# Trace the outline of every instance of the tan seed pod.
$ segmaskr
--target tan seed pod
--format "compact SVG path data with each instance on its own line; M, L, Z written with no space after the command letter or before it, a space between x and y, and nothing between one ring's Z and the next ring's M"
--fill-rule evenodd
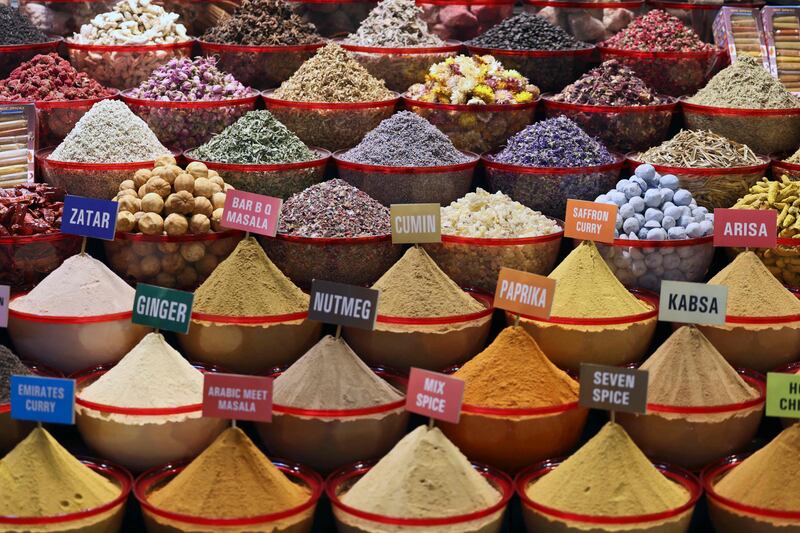
M117 220L116 231L123 232L128 232L133 231L137 224L133 213L126 211L119 211L117 215Z
M134 184L137 189L146 183L152 177L152 173L150 169L139 169L134 173L133 180Z
M211 222L208 216L201 214L194 214L191 218L189 224L191 233L196 234L205 234L209 232L211 227Z
M185 216L175 213L173 213L168 215L164 221L164 228L168 236L178 236L186 234L188 232L189 224Z
M186 167L186 171L192 175L196 178L208 178L208 168L204 163L195 161L191 163Z
M175 157L171 155L162 155L155 160L155 167L159 167L171 165L175 165L176 161Z
M213 194L211 198L211 202L214 209L223 208L225 204L226 198L226 194L223 192L219 192Z
M169 288L175 288L177 283L175 275L165 272L161 272L156 276L155 283L156 285Z
M173 254L169 254L165 255L161 258L161 267L162 271L171 274L176 274L183 269L186 265L186 263L182 256L178 253Z
M137 212L141 210L141 200L136 196L125 195L118 199L119 211L126 211L132 214Z
M134 181L132 179L128 179L123 181L122 181L119 186L120 191L128 189L135 190L137 188Z
M146 192L154 192L158 194L163 198L167 198L171 194L172 190L171 185L165 180L157 176L152 176L146 184Z
M138 225L141 232L147 235L158 235L162 234L164 226L164 220L159 214L148 212L140 219Z
M194 208L192 212L195 214L202 214L210 218L213 212L214 208L211 202L208 198L204 197L194 197Z
M194 184L195 178L190 174L185 172L178 175L175 179L173 186L175 192L186 191L190 193L194 193Z
M160 272L161 268L160 260L157 256L153 255L149 255L142 258L140 265L143 276L147 277L151 277L155 276Z
M185 266L176 276L177 280L177 287L192 288L196 285L198 280L198 276L197 272L193 267L189 266Z
M159 194L155 192L150 192L145 195L141 200L141 209L146 212L150 212L154 213L161 214L164 208L165 203L163 198Z
M180 252L182 257L187 261L191 263L199 261L206 253L206 249L203 243L197 242L191 242L182 244Z

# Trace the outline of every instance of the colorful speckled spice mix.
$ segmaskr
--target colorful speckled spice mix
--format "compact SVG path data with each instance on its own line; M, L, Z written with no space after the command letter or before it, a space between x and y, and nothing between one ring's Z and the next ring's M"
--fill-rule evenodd
M677 18L659 9L655 9L633 21L628 27L601 44L610 48L629 50L668 52L709 51L714 49L713 45L703 42L693 30L685 25Z
M28 100L43 101L74 100L105 97L113 95L114 91L106 88L83 72L79 72L66 60L61 58L55 53L44 55L38 55L14 69L8 77L0 82L0 99L9 100Z
M609 60L585 74L579 79L566 87L552 99L556 101L575 104L609 106L624 106L655 105L664 103L666 99L660 96L653 90L629 68L616 60Z

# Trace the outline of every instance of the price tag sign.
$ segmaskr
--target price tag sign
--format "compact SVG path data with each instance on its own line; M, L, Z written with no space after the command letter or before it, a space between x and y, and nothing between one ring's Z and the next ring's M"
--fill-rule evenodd
M8 323L8 317L10 297L10 286L6 285L0 285L0 327L7 327Z
M727 209L719 208L714 210L714 231L713 244L717 247L766 248L775 248L777 244L777 211L770 209L765 210L745 209Z
M427 204L391 204L390 209L390 216L392 235L392 243L397 244L432 243L441 242L441 211L440 204L429 203Z
M86 237L107 240L114 240L119 206L118 202L78 196L66 195L64 202L61 225L60 229L64 233Z
M271 237L275 236L277 232L279 217L282 205L282 199L232 189L227 192L221 222L223 227L255 233Z
M374 330L377 314L378 298L381 291L356 286L315 279L312 283L308 318L315 321L370 330Z
M800 374L794 374L776 373L772 372L767 374L767 384L766 415L774 417L800 418Z
M646 412L648 381L648 371L611 366L582 363L580 367L580 391L579 402L581 406L612 411L619 411L644 414Z
M133 323L170 331L186 334L189 329L194 293L160 287L142 283L137 283L132 319Z
M614 205L573 199L568 199L566 209L565 236L580 240L588 240L613 244L616 219L618 207Z
M659 310L659 320L690 324L724 324L726 317L728 288L725 286L663 280L661 287Z
M71 379L52 378L35 376L12 375L10 381L10 392L11 414L12 419L33 421L45 423L74 424L75 408L74 410L75 381Z
M239 420L247 420L265 422L271 422L272 418L273 384L273 378L219 373L205 373L204 378L203 405L202 410L203 416Z
M453 423L459 422L464 392L465 381L448 375L411 367L406 397L406 410L438 420Z
M556 280L530 273L503 267L500 271L494 299L494 307L506 310L516 314L549 319L556 284Z

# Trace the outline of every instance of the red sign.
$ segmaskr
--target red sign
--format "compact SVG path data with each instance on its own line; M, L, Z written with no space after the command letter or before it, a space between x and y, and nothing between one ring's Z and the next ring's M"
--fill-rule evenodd
M572 199L568 199L566 208L565 229L565 237L608 243L613 243L614 239L615 227L618 208L616 205Z
M719 208L714 210L714 235L713 244L717 247L772 248L777 247L777 211L770 209L765 210L745 209L727 209Z
M251 232L272 237L276 235L282 202L281 198L276 198L232 189L227 192L221 223L223 227Z
M202 414L209 417L270 422L272 418L272 404L273 378L219 373L207 373L204 377L204 385Z
M453 423L459 422L464 392L464 381L445 374L438 373L417 368L411 368L406 399L406 410L435 419Z

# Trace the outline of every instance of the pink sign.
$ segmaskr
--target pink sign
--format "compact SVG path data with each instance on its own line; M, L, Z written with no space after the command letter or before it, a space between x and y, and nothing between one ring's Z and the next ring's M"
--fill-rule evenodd
M4 285L0 285L0 327L7 327L8 321L8 315L10 295L10 286Z
M272 421L272 404L273 378L219 373L207 373L204 377L204 385L202 414L209 417L267 422Z
M227 192L221 223L223 227L251 232L272 237L276 235L282 203L282 199L232 189Z
M727 209L719 208L714 210L714 235L713 244L717 247L772 248L777 247L777 211L773 210L735 209Z
M406 399L406 410L435 419L453 423L459 422L464 392L464 381L448 375L411 367Z

